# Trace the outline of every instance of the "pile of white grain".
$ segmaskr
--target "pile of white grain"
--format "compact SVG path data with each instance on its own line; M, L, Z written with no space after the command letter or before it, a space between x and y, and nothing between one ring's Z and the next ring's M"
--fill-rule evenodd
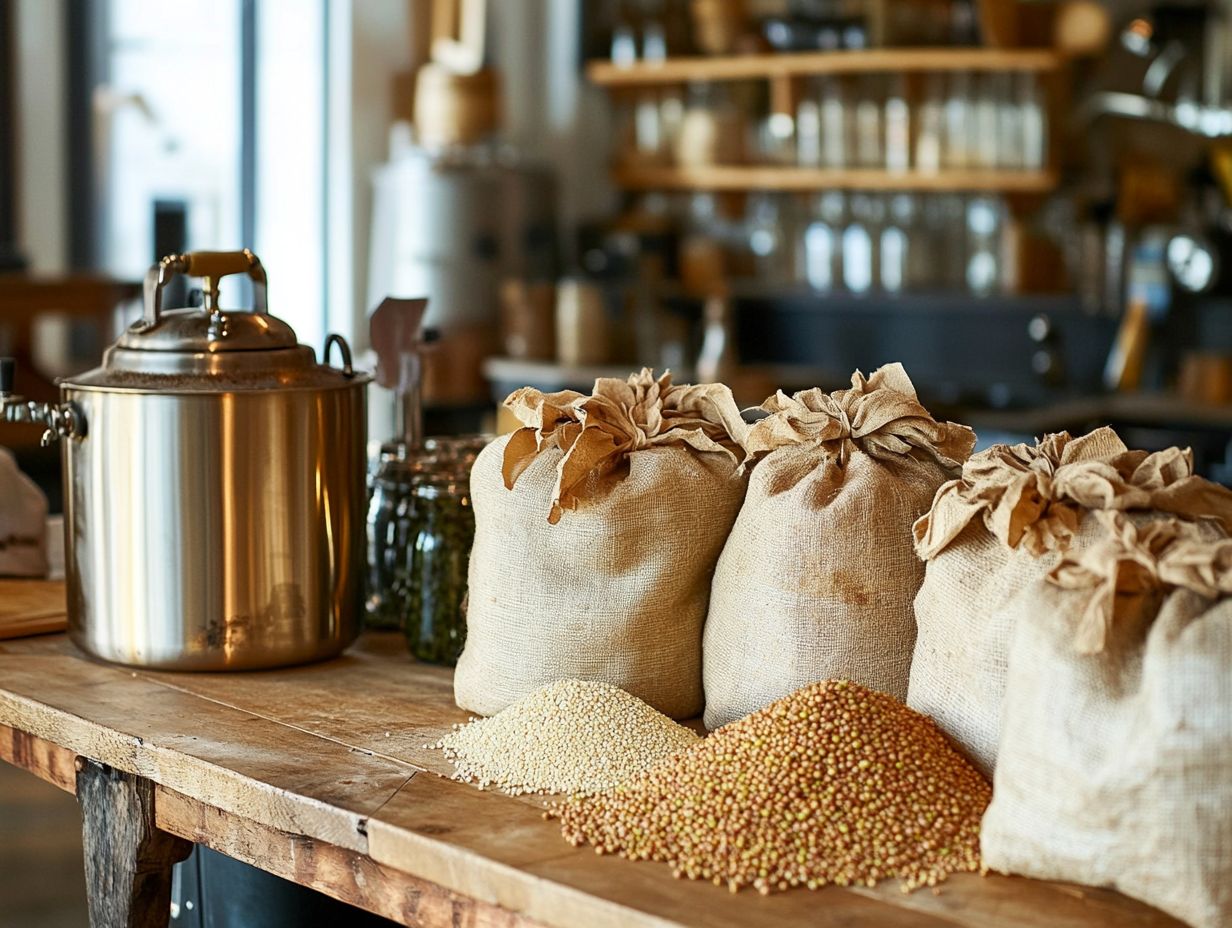
M476 718L454 727L452 732L430 747L441 749L455 767L455 779L477 782L483 788L493 785L511 794L534 793L591 793L613 787L650 768L663 758L697 743L700 739L693 731L676 723L641 700L608 683L564 680L545 686L487 719Z

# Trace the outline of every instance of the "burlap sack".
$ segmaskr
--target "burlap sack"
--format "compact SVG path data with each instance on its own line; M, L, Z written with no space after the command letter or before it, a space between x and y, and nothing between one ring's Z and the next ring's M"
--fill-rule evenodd
M671 717L688 718L701 711L701 635L714 565L745 492L746 480L738 471L743 423L728 388L720 385L675 386L644 371L626 381L600 379L590 397L571 392L547 395L526 388L505 401L526 427L489 445L475 462L470 481L477 528L470 562L467 639L454 676L457 705L488 716L547 683L566 678L604 681L625 689Z
M910 525L928 506L937 488L970 453L975 437L967 427L935 421L920 403L901 364L882 367L867 379L857 371L850 389L827 394L816 388L788 397L779 392L762 405L771 414L750 427L745 444L749 455L765 455L753 469L748 493L716 569L703 647L707 727L712 729L752 712L810 682L841 676L904 699L914 634L912 602L924 570L913 552Z
M1002 736L992 802L982 823L981 848L986 865L1004 872L1118 888L1200 928L1232 926L1232 630L1232 540L1209 540L1216 530L1172 520L1155 521L1139 529L1121 514L1097 513L1105 532L1103 542L1061 562L1049 575L1028 587L1012 607L1018 614L1010 654Z
M1152 454L1128 450L1113 430L1104 427L1074 440L1066 433L1049 435L1035 445L997 445L970 458L961 478L946 484L938 492L931 511L914 525L917 552L927 563L926 575L915 601L917 634L907 697L908 705L934 718L988 777L995 767L1009 641L1014 622L1008 606L1025 587L1048 574L1067 550L1082 551L1100 537L1101 530L1084 517L1090 510L1135 510L1135 520L1149 520L1164 511L1192 518L1213 517L1232 527L1232 492L1193 475L1191 452L1174 448Z

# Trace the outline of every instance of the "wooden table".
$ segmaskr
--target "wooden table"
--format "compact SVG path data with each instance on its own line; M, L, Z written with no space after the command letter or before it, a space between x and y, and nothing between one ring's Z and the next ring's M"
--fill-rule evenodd
M734 896L707 883L673 880L666 865L632 862L569 846L541 813L542 799L510 797L448 779L450 766L426 746L466 715L453 705L450 671L412 662L397 635L367 635L341 659L306 667L245 674L179 674L136 671L88 660L61 634L0 641L0 757L78 796L82 805L92 923L101 926L166 924L170 866L195 842L322 892L411 926L610 928L614 926L819 926L1016 928L1027 925L1054 928L1152 928L1180 923L1111 891L997 876L961 875L934 890L903 894L893 883L870 889L797 890L765 897L748 890ZM39 599L20 583L0 581L0 603ZM32 609L54 608L63 592L49 586Z

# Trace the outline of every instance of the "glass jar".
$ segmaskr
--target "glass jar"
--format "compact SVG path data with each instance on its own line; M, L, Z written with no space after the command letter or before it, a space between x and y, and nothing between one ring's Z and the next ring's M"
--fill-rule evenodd
M407 579L407 608L404 627L410 651L420 660L450 666L455 664L464 644L466 628L464 606L467 587L467 572L475 528L474 517L466 479L456 474L421 475L413 484L413 533L410 540Z
M433 458L425 456L410 460L391 457L382 459L372 479L372 489L366 523L368 558L364 624L366 629L395 630L402 628L407 606L406 577L412 528L412 487L416 476L432 473L439 463Z
M441 466L437 468L437 472L450 472L462 475L464 480L469 478L470 469L478 455L496 436L488 434L470 434L454 436L436 436L425 439L423 450L441 461Z

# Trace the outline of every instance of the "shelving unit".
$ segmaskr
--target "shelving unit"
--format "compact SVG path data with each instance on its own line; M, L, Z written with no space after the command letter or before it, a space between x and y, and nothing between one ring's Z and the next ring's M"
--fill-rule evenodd
M772 111L793 114L807 77L891 73L914 75L947 72L1026 72L1038 75L1050 96L1049 112L1057 112L1065 59L1048 48L918 47L714 57L685 57L620 66L608 61L593 61L586 67L589 80L618 96L649 88L691 83L753 80L769 82ZM617 185L626 190L806 192L829 189L884 191L962 192L1003 193L1027 198L1054 190L1059 179L1056 170L992 170L890 171L878 169L834 169L756 164L713 165L701 167L616 164L611 175Z
M878 169L827 169L753 165L696 167L630 166L614 168L612 177L617 186L630 190L669 190L746 191L753 190L797 192L832 189L877 191L996 192L1011 194L1045 194L1056 187L1057 177L1054 171L986 170L924 172L916 171L891 172Z

